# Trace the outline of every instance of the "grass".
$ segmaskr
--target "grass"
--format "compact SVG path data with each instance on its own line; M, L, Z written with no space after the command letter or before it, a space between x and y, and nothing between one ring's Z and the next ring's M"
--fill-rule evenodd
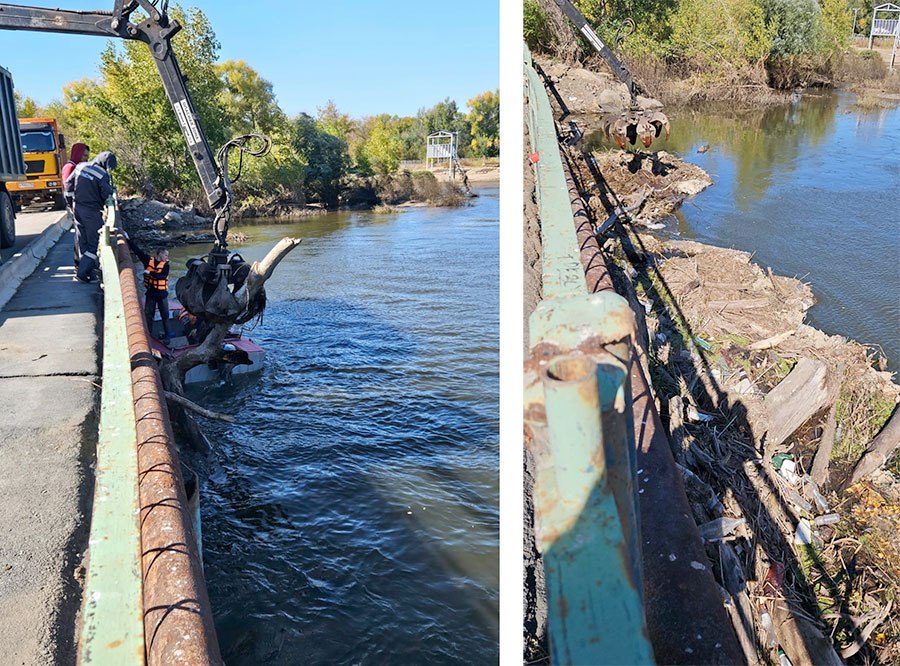
M861 112L870 112L892 108L896 106L896 104L875 95L867 95L861 95L853 106L853 110Z
M832 454L832 461L855 464L863 454L867 445L888 420L896 404L879 390L860 384L844 383L837 404L836 421L842 432L840 441L836 442ZM900 465L895 457L894 464Z

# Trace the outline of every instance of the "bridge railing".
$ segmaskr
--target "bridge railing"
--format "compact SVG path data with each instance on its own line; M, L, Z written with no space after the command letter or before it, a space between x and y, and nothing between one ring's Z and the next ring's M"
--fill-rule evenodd
M534 512L536 544L542 556L546 578L549 637L552 663L645 664L654 661L645 626L636 486L636 459L629 378L633 317L626 300L612 292L589 293L549 98L525 47L524 55L526 115L534 166L543 250L543 299L529 319L530 358L525 362L525 409L526 443L535 462Z
M156 361L151 352L139 300L134 268L126 243L117 230L117 202L114 196L108 203L98 251L104 286L103 359L100 428L83 610L83 622L78 651L79 664L127 666L221 665L212 616L177 454Z

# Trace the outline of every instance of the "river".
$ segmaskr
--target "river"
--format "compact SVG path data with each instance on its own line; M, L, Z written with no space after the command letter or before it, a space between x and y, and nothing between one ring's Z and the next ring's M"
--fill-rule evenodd
M714 185L684 204L663 233L752 252L755 263L771 267L778 274L801 277L812 285L817 302L808 313L807 322L831 334L839 334L883 349L890 370L900 371L900 131L900 109L896 107L865 112L856 109L856 96L848 92L800 95L793 103L760 110L741 111L707 107L702 111L670 111L671 139L653 144L701 167L711 175ZM707 153L697 154L698 147L709 144ZM592 147L599 148L599 142L592 137Z
M205 572L223 657L229 666L308 664L468 664L498 661L498 446L499 190L484 189L464 208L413 208L391 213L339 212L285 224L268 219L233 227L251 240L234 248L250 261L260 258L282 236L303 237L303 244L284 260L267 286L268 303L263 323L250 334L269 354L261 376L191 393L206 406L236 415L236 424L204 423L214 449L206 460L187 454L184 460L204 478L201 505ZM184 260L207 249L196 245L171 250L173 274L183 273Z

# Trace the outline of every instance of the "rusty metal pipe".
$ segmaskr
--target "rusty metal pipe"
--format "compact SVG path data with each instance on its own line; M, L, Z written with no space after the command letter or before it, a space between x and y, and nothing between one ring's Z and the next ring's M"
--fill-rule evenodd
M193 531L180 465L156 363L150 349L136 282L134 267L126 242L120 237L116 247L131 363L138 453L142 566L146 662L148 666L217 666L222 664L200 559Z
M669 664L737 664L746 662L721 600L719 589L710 569L685 493L682 479L675 466L668 440L653 399L649 382L639 361L639 344L633 344L630 351L630 370L637 465L642 471L638 476L640 525L642 549L645 608L648 632L657 662ZM569 167L566 154L561 150L562 163L573 212L582 263L590 292L615 291L608 263L593 233L593 228Z

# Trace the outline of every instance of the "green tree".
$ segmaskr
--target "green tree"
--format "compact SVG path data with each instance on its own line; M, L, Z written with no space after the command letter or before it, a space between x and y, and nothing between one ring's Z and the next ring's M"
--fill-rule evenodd
M104 116L117 123L117 130L110 133L105 146L90 145L94 153L106 147L116 150L120 165L120 179L137 188L146 189L145 179L149 179L158 189L174 191L199 190L199 181L174 114L168 102L151 53L143 42L126 41L122 44L109 44L101 56L100 70L102 78L100 94L92 99ZM214 150L224 143L227 135L225 114L220 104L220 96L224 87L215 63L220 47L215 35L204 13L196 8L185 12L176 5L170 12L184 27L172 40L183 73L209 142Z
M367 136L360 149L365 165L380 176L394 173L398 170L403 148L394 118L386 114L372 117L366 120Z
M531 51L544 52L549 51L553 43L553 33L549 17L537 0L524 0L523 11L523 36Z
M849 45L853 30L853 12L848 0L822 0L822 18L826 47L832 50L843 50Z
M323 125L307 114L301 113L291 121L292 131L292 148L295 153L305 164L305 191L309 200L322 202L329 207L337 204L340 191L340 180L347 170L350 161L345 141L327 131Z
M243 134L251 132L270 133L284 121L284 115L277 103L271 83L263 78L243 60L229 60L217 66L218 76L222 79L223 87L219 95L219 101L225 114L229 127L234 134Z
M772 47L776 28L774 23L766 21L762 7L754 0L722 0L713 6L702 0L682 0L677 12L672 17L670 23L672 30L669 44L672 54L684 60L699 60L709 67L728 66L738 68L767 58Z
M494 157L499 155L500 110L500 103L499 90L483 92L468 101L467 105L471 110L467 117L471 135L469 155L473 156Z
M22 96L18 91L14 91L15 104L18 118L27 118L42 117L43 110L37 101L27 96Z
M774 57L814 53L822 48L824 38L822 16L822 10L817 0L763 0L762 6L768 21L776 27L771 53Z

